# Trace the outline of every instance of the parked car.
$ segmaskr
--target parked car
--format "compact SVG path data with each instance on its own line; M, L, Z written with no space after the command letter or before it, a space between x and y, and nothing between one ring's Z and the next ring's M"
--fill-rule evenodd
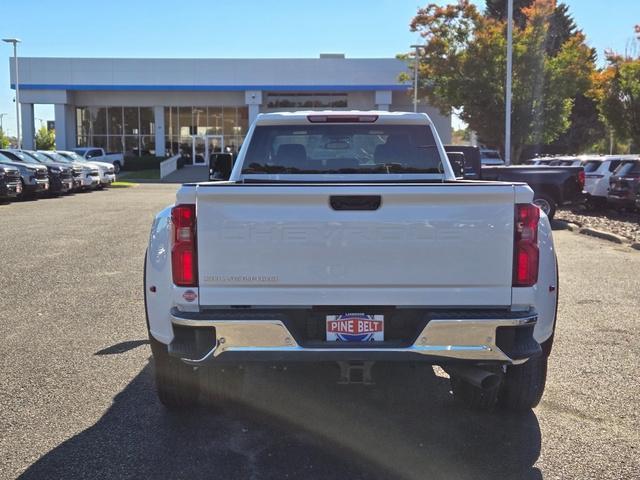
M530 159L524 162L524 164L532 166L547 165L549 165L553 159L554 158L546 157L542 157L538 158Z
M123 153L107 153L103 148L91 147L80 147L78 148L74 148L73 151L88 161L96 161L108 163L113 165L116 174L119 173L122 168L125 164Z
M18 198L30 198L44 194L49 191L49 181L48 170L46 166L38 164L27 163L14 160L10 155L11 150L0 150L0 163L12 165L19 170L20 174L21 193L18 196Z
M585 173L585 185L586 205L591 208L606 206L609 187L609 179L625 157L626 156L609 155L607 156L581 156Z
M65 163L78 166L82 169L80 177L79 176L81 190L92 189L97 189L100 185L100 179L99 168L86 162L77 162L70 160L66 157L58 154L53 151L38 151L42 154L57 162Z
M500 153L497 150L481 148L480 150L481 162L482 165L505 165L504 161L501 157Z
M11 149L4 151L6 155L17 161L32 164L38 164L43 165L48 169L49 183L49 193L52 195L58 195L66 193L73 189L73 179L72 170L68 165L56 163L47 158L32 151Z
M4 157L0 154L0 200L4 201L12 199L16 197L21 193L20 172L16 167L6 164L1 163Z
M636 208L637 196L640 191L640 158L635 160L623 160L610 178L610 185L607 200L614 206L626 208Z
M100 189L111 185L116 179L114 164L98 161L86 160L78 154L72 151L56 151L57 154L61 155L70 160L81 163L86 163L98 167L100 179Z
M428 115L419 113L337 112L262 113L254 122L230 174L231 154L218 154L210 166L223 181L185 184L178 190L175 205L162 210L153 222L145 263L144 294L157 391L161 402L172 409L195 404L201 391L214 403L233 402L235 389L242 382L243 362L338 362L343 383L363 383L371 380L371 367L375 361L425 362L439 365L449 373L453 395L471 407L528 410L538 403L544 391L546 369L554 332L558 278L551 228L547 217L533 203L533 190L522 183L458 181Z
M527 183L534 191L534 203L540 207L550 219L554 217L557 207L564 204L581 202L584 200L583 191L585 180L585 175L583 167L521 166L482 166L482 179L496 181L519 182Z

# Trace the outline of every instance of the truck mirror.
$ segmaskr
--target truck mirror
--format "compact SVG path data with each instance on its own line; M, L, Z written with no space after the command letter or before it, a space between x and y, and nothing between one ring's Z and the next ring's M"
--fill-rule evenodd
M229 180L233 166L233 154L229 153L215 153L210 155L209 164L209 180Z
M464 178L464 163L465 157L462 152L447 152L448 158L453 170L455 178Z

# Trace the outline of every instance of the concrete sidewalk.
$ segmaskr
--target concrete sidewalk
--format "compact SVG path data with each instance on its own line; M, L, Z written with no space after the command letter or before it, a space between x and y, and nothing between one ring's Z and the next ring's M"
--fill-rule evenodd
M186 166L181 169L174 171L161 180L162 183L180 183L178 184L204 181L208 181L208 172L209 170L207 166Z

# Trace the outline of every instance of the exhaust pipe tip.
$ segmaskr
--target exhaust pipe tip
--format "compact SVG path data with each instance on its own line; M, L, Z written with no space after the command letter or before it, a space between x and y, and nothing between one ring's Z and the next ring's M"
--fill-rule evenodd
M481 368L476 366L455 365L457 366L449 366L444 368L450 376L456 376L472 385L485 390L490 390L498 387L502 380L500 375Z

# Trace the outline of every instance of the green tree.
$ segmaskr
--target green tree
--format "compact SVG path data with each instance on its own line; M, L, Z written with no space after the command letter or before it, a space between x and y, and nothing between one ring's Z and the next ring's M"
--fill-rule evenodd
M7 148L10 146L10 142L9 138L5 135L4 131L0 128L0 148Z
M41 150L51 150L55 149L55 133L43 126L36 132L35 140L36 142L36 149Z
M625 57L609 51L607 55L608 66L595 74L594 85L592 92L593 97L597 100L599 109L606 123L611 127L618 137L631 141L633 150L640 148L640 58Z
M457 4L442 6L431 4L419 10L411 25L411 29L420 33L425 42L419 67L421 80L418 92L445 113L454 108L460 109L460 116L485 142L504 148L504 127L506 56L506 21L483 14L468 0L460 0ZM593 51L586 45L584 35L579 31L572 32L553 54L549 48L551 19L557 10L555 0L532 0L528 6L524 6L519 10L523 19L520 25L515 21L514 36L512 116L512 160L517 163L525 145L551 142L568 128L574 97L590 88L591 75L594 70Z

